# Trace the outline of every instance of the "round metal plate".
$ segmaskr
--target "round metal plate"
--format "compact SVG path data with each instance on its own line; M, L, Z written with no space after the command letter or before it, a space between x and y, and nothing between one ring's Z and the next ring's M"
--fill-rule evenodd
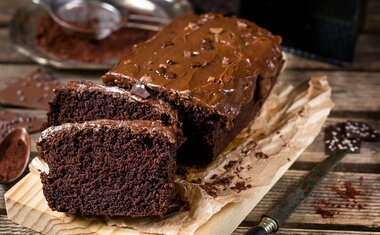
M12 20L10 26L10 38L17 51L30 58L37 63L43 65L48 65L60 69L72 69L95 70L109 70L117 62L118 58L111 59L102 64L92 63L85 63L72 60L63 60L56 58L53 54L45 52L35 42L34 38L39 20L47 14L44 9L37 5L31 3L17 11ZM173 19L180 16L187 15L192 13L192 8L188 0L119 0L128 10L140 12L164 18Z

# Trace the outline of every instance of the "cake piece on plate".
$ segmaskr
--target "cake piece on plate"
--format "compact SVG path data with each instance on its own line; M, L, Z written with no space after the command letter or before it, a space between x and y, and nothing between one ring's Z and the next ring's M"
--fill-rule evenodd
M170 103L178 113L187 140L179 150L178 159L183 162L194 164L206 164L213 160L244 127L253 119L269 94L280 72L284 61L282 57L281 38L247 20L234 18L226 18L221 15L211 13L202 15L192 15L175 19L172 23L163 29L152 39L135 47L133 52L125 56L108 72L102 78L104 84L110 86L118 86L125 89L132 90L143 84L150 95Z
M148 216L163 216L167 210L174 187L173 183L176 163L175 158L178 145L177 135L172 126L164 126L161 122L141 120L126 121L104 120L106 119L79 123L69 123L51 127L44 131L36 144L41 157L45 160L49 168L49 172L41 174L44 195L51 209L71 215L98 215L139 217Z

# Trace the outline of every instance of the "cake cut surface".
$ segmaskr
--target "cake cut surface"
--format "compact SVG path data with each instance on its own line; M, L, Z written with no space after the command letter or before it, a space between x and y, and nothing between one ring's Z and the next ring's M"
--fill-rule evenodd
M37 148L41 156L47 163L49 167L49 173L41 173L44 195L51 209L71 215L98 215L139 217L150 216L163 216L168 209L172 192L174 188L173 182L175 171L175 157L178 146L176 132L170 127L165 126L159 121L131 121L97 120L80 123L69 123L45 129L37 143Z
M172 110L170 105L165 101L156 99L153 97L142 98L118 87L109 87L97 84L87 81L70 81L69 83L54 90L55 97L51 103L47 117L47 127L59 125L65 123L89 121L100 119L125 120L154 120L161 121L166 125L180 126L176 111Z
M104 84L111 86L117 86L130 90L140 83L144 84L147 90L152 96L169 102L178 112L179 117L183 124L184 135L189 139L180 149L179 158L187 162L198 164L207 163L216 157L227 145L254 117L269 94L279 74L283 64L281 44L281 38L247 20L234 18L226 18L221 15L209 13L200 16L192 15L176 19L150 40L135 47L133 52L124 57L107 73L102 77Z

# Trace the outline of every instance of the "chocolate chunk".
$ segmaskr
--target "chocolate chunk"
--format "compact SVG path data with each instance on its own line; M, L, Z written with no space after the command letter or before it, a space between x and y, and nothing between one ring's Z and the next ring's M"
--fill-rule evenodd
M192 55L193 54L189 51L185 51L183 53L185 58L186 57L191 57Z
M158 67L160 68L156 69L156 73L161 76L162 76L166 73L166 69L162 67Z
M176 63L171 60L167 60L166 62L167 64L172 65Z
M241 20L238 20L237 23L238 28L245 28L249 25L247 23Z
M210 28L210 32L213 34L219 34L223 32L223 28Z
M204 67L202 63L198 62L194 62L192 63L191 64L191 68L200 68Z
M58 82L54 79L50 73L43 69L37 69L37 70L23 77L11 84L7 87L0 91L0 103L3 104L12 105L30 108L34 108L43 109L47 110L50 99L45 99L41 100L40 97L52 97L53 93L53 88L56 87Z
M174 43L170 41L166 41L162 43L161 48L165 48L170 46L174 46Z
M229 65L229 58L225 57L223 57L222 64L222 65L227 66L225 65Z
M355 138L360 138L369 141L376 141L380 135L374 131L372 127L367 124L363 122L353 121L347 121L344 126L345 130L346 137L350 139Z
M201 40L201 49L204 50L213 50L214 48L212 44L212 40L208 39L209 38L205 38Z
M140 81L147 83L149 83L153 82L153 79L149 76L142 76L140 79Z
M176 74L172 72L167 72L166 74L165 72L165 76L164 74L165 78L170 79L175 79L176 78Z
M130 91L132 94L136 95L145 99L149 97L150 95L150 93L145 89L145 85L144 85L140 83L136 83L132 88Z
M162 68L167 69L167 66L164 64L159 64L159 68Z
M198 30L200 28L198 24L195 22L189 22L188 24L188 28L192 29L193 30Z
M255 155L256 158L261 159L265 159L269 158L269 155L266 154L262 152L256 152Z
M207 81L210 82L215 82L215 77L210 76Z
M346 138L345 133L344 126L346 125L343 123L339 123L336 125L332 125L328 126L325 130L325 138L324 136L325 150L326 154L332 154L342 150L346 150L350 153L360 153L361 141L362 140L358 138L350 139Z

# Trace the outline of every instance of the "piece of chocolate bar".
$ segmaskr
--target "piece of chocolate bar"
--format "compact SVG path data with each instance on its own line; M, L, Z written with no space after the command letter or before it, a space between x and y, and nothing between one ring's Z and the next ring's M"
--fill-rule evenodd
M21 127L25 128L29 133L40 131L44 122L45 121L39 120L38 120L34 117L29 117L13 112L10 111L6 109L0 108L0 141L12 130L16 128Z
M345 136L345 123L339 123L337 124L328 126L325 130L325 138L324 136L325 150L326 154L330 155L338 151L345 150L350 153L360 153L361 142L361 138L354 138L350 139Z
M21 78L7 87L0 91L0 102L1 104L17 106L29 108L45 109L46 111L48 108L48 103L53 97L53 89L61 83L54 79L50 73L43 69L39 69Z

